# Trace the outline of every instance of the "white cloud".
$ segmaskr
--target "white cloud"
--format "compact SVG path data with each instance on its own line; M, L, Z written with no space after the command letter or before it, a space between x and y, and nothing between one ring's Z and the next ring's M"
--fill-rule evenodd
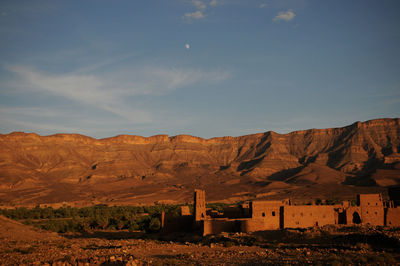
M261 3L263 4L259 4L261 5L258 7L263 8L267 7L267 4L265 3Z
M205 8L206 10L206 5L203 1L199 0L192 0L192 4L198 9L204 10Z
M288 22L292 20L293 20L296 15L292 10L287 10L289 11L282 11L278 13L278 15L273 18L273 21L276 22L283 21L281 20Z
M211 6L215 6L219 5L219 2L216 0L211 0L209 5Z
M200 19L205 17L205 15L204 15L203 11L197 10L197 11L189 13L186 13L184 17L187 19Z
M186 43L188 44L185 44L185 48L188 49L190 49L190 44Z
M205 1L201 0L191 0L190 2L196 9L195 11L191 12L187 12L182 18L190 21L191 20L203 19L202 18L206 17L206 14L205 14L207 7L214 7L218 5L221 5L221 2L218 0L212 0L208 2L208 6Z

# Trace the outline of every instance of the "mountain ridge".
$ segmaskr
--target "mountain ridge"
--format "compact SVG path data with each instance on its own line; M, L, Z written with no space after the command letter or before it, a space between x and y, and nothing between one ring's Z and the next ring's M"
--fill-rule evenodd
M43 136L33 133L14 132L0 135L0 204L23 204L51 202L107 202L111 201L118 202L146 203L161 200L186 201L190 199L191 190L195 187L201 187L209 190L211 199L238 198L234 195L246 195L251 198L260 194L278 198L295 195L301 190L304 197L321 187L331 184L337 191L346 190L372 190L383 191L383 187L377 184L397 184L399 171L395 165L400 162L400 118L385 118L353 123L345 127L335 128L299 130L285 134L281 134L271 131L236 137L229 136L206 139L188 135L179 135L175 136L159 135L144 137L132 135L120 135L108 138L98 139L78 134L58 134ZM283 184L273 182L286 182L281 190L275 188ZM305 186L310 188L307 193Z

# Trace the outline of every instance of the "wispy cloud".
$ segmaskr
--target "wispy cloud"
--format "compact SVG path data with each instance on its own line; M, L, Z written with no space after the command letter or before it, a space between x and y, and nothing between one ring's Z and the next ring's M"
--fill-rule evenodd
M216 6L220 4L220 1L216 0L211 0L209 5L212 6Z
M61 75L42 72L32 68L24 66L5 66L8 71L16 75L17 79L12 83L16 89L23 93L26 92L49 93L55 96L75 101L81 104L92 106L114 114L124 118L132 122L145 122L151 121L151 116L147 111L133 108L129 104L126 99L132 97L143 95L148 96L157 96L172 92L172 91L194 85L198 83L217 82L229 78L229 72L220 70L209 71L205 71L193 69L184 69L148 66L139 68L127 69L120 69L111 73L102 75L88 74L63 74Z
M160 124L159 117L151 117L150 121L139 112L129 112L132 117L129 121L122 119L116 119L112 116L103 116L97 113L96 116L87 115L82 115L82 108L72 108L63 106L47 107L26 107L2 106L0 109L0 128L1 132L21 131L27 131L47 134L62 133L77 133L84 134L95 137L98 136L111 136L106 132L111 132L117 128L124 131L124 128L130 128L133 124L135 129L140 125L147 125ZM148 116L151 112L148 112L144 115Z
M202 10L206 9L206 5L203 1L199 0L193 0L191 1L194 6L199 9Z
M265 3L261 3L259 6L259 8L263 8L267 7L267 4Z
M204 13L202 12L204 11L198 10L197 11L189 13L187 13L183 16L187 19L200 19L205 17Z
M289 11L282 11L278 13L278 15L273 18L273 21L276 22L284 21L288 22L292 20L293 20L296 15L292 10L287 10Z
M208 2L201 0L191 0L190 2L192 6L194 6L196 10L192 12L185 13L185 16L184 14L183 19L188 20L188 21L202 19L206 17L206 14L205 14L207 7L215 7L222 4L220 0L216 0L206 1Z

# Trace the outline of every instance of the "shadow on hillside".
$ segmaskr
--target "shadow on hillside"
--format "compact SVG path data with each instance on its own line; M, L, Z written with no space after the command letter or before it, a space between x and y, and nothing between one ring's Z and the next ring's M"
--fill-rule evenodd
M267 179L273 181L284 181L300 172L304 167L303 166L299 166L301 167L292 168L280 171L269 176Z
M366 187L377 186L377 184L375 180L368 176L356 176L354 177L350 176L346 176L345 181L341 183L344 185L352 185L360 187Z

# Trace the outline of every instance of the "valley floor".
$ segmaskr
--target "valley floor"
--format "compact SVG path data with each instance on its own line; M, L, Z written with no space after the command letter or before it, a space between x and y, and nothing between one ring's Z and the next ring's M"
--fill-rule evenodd
M66 234L55 237L47 232L43 232L43 238L36 238L24 239L23 237L3 234L0 240L0 265L7 265L27 264L32 265L105 265L252 265L275 264L279 265L288 264L352 264L359 265L372 264L383 264L392 265L400 262L400 228L352 227L329 227L302 230L283 230L259 232L251 234L235 233L229 234L225 233L215 236L202 237L191 234L173 234L169 235L147 234L123 231L99 231L82 234Z

